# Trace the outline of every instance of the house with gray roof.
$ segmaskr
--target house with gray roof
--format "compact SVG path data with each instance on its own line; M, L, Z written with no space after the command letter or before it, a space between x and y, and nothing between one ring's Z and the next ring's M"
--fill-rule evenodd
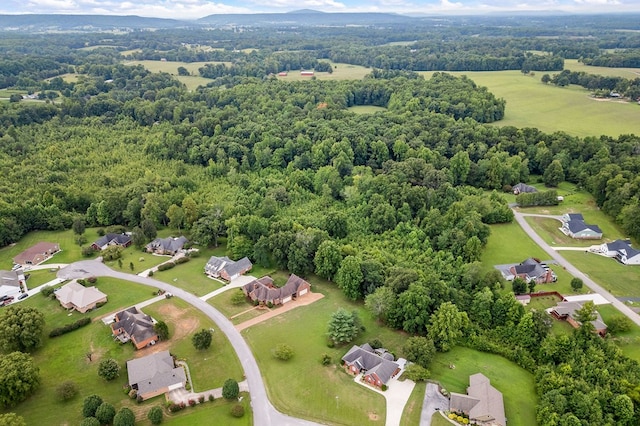
M469 417L470 423L474 424L490 426L506 426L506 418L502 393L492 386L489 379L480 373L469 376L470 385L467 389L467 395L463 394L451 392L450 397L450 410L453 412L463 413Z
M537 284L554 282L558 279L553 271L545 264L533 258L528 258L521 263L510 267L510 271L513 277L519 277L523 279L527 282L535 281Z
M159 340L159 338L154 328L154 321L150 316L145 314L136 307L132 307L115 314L115 322L110 325L114 336L123 343L131 341L137 350L153 344Z
M110 246L116 245L124 248L128 247L132 244L132 240L131 235L124 233L120 234L114 233L108 233L103 236L90 245L93 249L98 251L103 250Z
M548 313L558 320L563 320L567 322L577 329L582 325L575 317L578 310L582 309L583 305L581 303L573 301L563 301L558 303L555 307L549 309ZM590 322L592 323L595 332L602 336L606 335L607 327L600 314L596 310L596 319Z
M245 295L255 302L256 301L262 304L269 304L278 305L286 303L310 292L310 283L292 273L285 285L279 288L275 286L272 278L268 276L255 280L243 286L242 289Z
M342 358L343 365L348 372L355 375L362 373L362 380L371 385L380 388L384 385L400 371L400 366L396 363L393 355L384 349L375 350L367 343L360 346L354 345Z
M533 193L538 191L535 187L522 183L518 183L512 187L512 192L513 190L514 195L518 195L522 193Z
M0 297L9 296L17 297L21 293L22 285L25 280L22 270L21 269L17 271L12 271L0 270Z
M590 224L586 224L582 215L578 213L567 213L562 216L563 225L560 229L565 235L575 239L601 239L603 234L601 229L596 225Z
M640 251L633 248L631 245L629 240L617 240L610 243L605 243L601 245L598 251L605 256L612 257L626 265L640 265Z
M138 396L145 400L185 386L187 380L184 369L180 366L176 366L175 361L168 351L162 351L147 356L127 361L128 382L132 389L136 390Z
M90 310L96 308L98 303L103 303L107 301L107 295L100 291L95 286L85 287L75 281L71 281L55 291L55 297L64 308L69 309L74 309L81 313L85 313Z
M152 241L145 246L147 252L162 255L175 255L178 251L182 250L183 246L188 242L188 239L183 236L177 237L157 238Z
M252 263L246 256L238 261L234 261L225 256L221 257L211 256L211 257L205 266L205 274L214 278L221 278L230 281L242 275L252 269Z

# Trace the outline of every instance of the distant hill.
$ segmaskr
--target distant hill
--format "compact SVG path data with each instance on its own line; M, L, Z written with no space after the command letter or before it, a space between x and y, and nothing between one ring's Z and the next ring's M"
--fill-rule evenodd
M287 13L236 14L216 14L207 16L196 21L201 24L218 26L222 25L261 26L295 25L302 26L321 26L374 25L395 24L415 22L417 19L408 16L386 13L328 13L315 11L315 10L304 9Z
M136 16L88 15L31 14L26 14L22 15L0 15L0 30L47 31L90 31L103 30L159 28L175 28L180 27L193 26L193 23L171 19L151 18Z
M309 9L301 9L299 10L295 10L287 12L289 14L306 14L313 13L324 14L325 12Z

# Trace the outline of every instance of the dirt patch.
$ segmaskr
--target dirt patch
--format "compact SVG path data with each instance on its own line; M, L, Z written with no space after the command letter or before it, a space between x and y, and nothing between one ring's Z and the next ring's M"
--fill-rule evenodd
M158 342L154 345L135 352L136 358L169 349L173 341L178 340L186 336L191 334L197 330L200 324L199 319L188 315L187 309L181 309L172 304L165 304L159 308L161 317L156 319L173 325L172 334L169 341Z
M368 415L369 420L374 421L378 421L380 416L375 413L369 412Z
M97 351L95 348L93 342L90 343L90 348L89 353L91 354L91 358L90 360L88 356L85 356L85 362L88 364L92 363L96 363L100 361L106 351L106 349L101 347Z

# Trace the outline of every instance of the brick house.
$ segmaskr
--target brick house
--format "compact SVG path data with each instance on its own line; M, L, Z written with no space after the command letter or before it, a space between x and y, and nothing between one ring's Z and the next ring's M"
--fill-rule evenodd
M253 281L242 287L244 294L252 300L264 304L272 303L274 305L280 305L296 299L310 292L310 283L292 273L285 285L279 288L274 286L272 278L267 276L261 278Z
M221 257L211 256L211 257L205 266L205 274L215 278L221 278L230 281L242 275L252 269L252 263L246 256L238 261L234 261L225 256Z
M362 373L362 380L367 383L375 387L381 388L382 386L387 384L390 379L400 372L400 366L396 363L393 355L384 349L374 349L367 343L360 346L354 345L342 358L343 365L350 374L356 375Z
M120 234L112 233L108 233L94 242L91 246L94 250L99 251L104 249L110 246L116 245L124 248L128 247L132 244L132 240L130 235L125 233Z
M153 344L159 340L159 338L154 328L154 322L152 318L135 307L132 307L115 314L115 322L111 324L112 334L123 343L131 341L136 349L140 349Z
M174 360L169 351L162 351L147 356L127 361L127 366L128 382L132 389L136 390L138 395L145 400L171 391L177 389L183 388L187 381L184 369L176 365Z
M13 262L18 265L37 265L47 260L60 250L59 243L39 242L33 246L13 258Z

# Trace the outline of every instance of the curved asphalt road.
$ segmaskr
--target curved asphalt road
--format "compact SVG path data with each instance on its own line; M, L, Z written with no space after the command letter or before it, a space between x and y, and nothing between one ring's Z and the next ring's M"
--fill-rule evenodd
M249 347L235 327L219 312L209 304L184 290L151 278L115 271L95 259L73 263L58 271L58 278L68 279L85 278L91 276L108 276L164 290L185 301L202 312L215 322L221 331L225 333L234 349L244 369L249 388L254 421L254 425L265 426L277 425L290 426L309 426L317 424L308 421L291 417L278 412L268 400L264 383L256 361Z
M535 216L528 214L523 214L513 210L515 219L527 234L547 253L561 266L574 276L582 279L585 285L595 292L602 296L614 306L623 314L636 324L640 326L640 316L602 287L596 283L583 273L571 264L541 238L525 220L525 216ZM543 215L534 215L538 217Z

